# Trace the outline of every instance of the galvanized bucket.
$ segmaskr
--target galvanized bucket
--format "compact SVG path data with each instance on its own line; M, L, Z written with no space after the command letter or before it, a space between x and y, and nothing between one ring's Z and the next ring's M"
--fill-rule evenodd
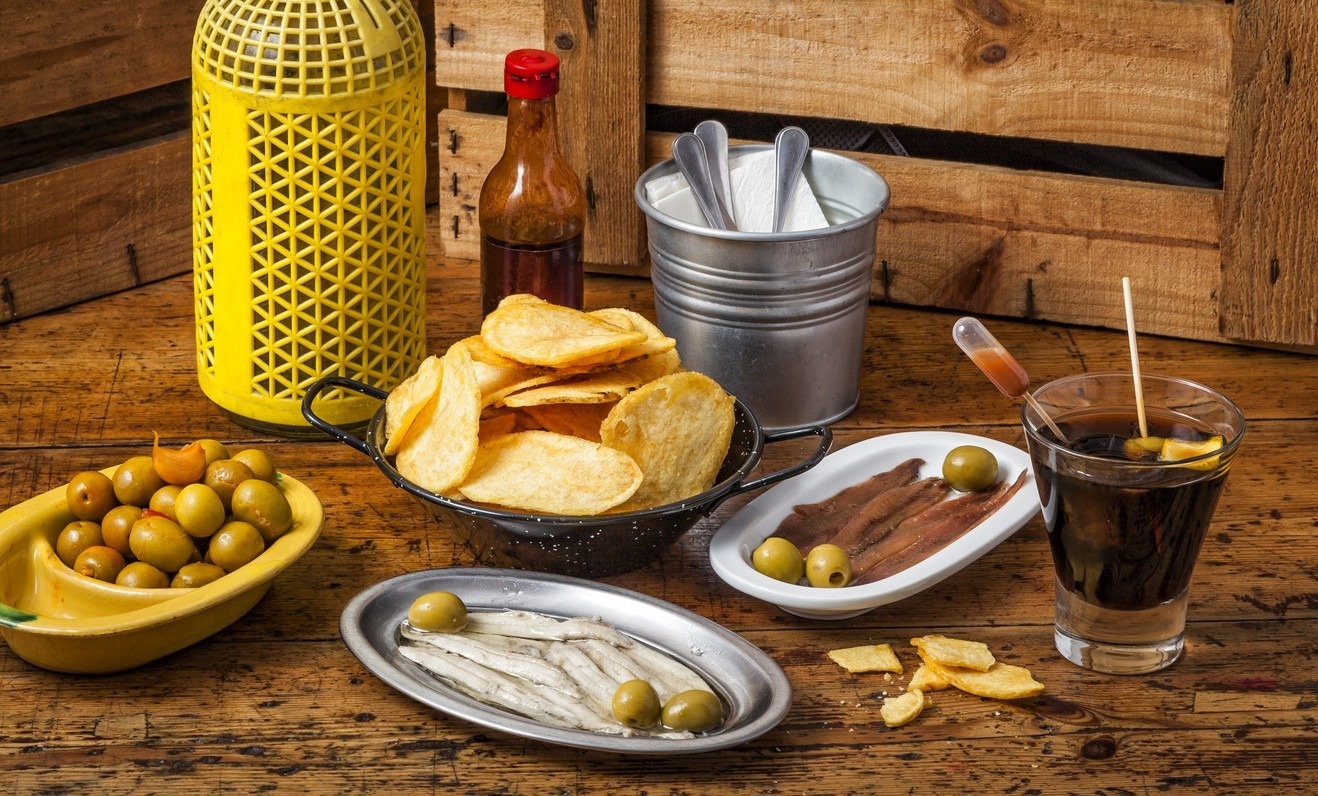
M766 428L782 430L829 424L848 415L859 402L859 383L878 217L890 202L887 182L869 167L843 155L812 149L802 170L831 225L820 229L777 233L722 231L677 219L658 210L649 200L644 186L653 179L677 173L677 165L669 158L646 171L635 184L635 199L647 218L648 243L658 326L677 341L684 367L707 374L749 406ZM771 148L760 145L730 147L731 157Z

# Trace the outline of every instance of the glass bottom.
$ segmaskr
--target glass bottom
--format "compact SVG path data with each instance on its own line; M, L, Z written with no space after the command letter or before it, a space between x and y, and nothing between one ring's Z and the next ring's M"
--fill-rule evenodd
M1145 610L1120 610L1106 609L1087 603L1068 590L1059 582L1056 586L1055 646L1064 658L1084 668L1101 673L1125 675L1151 673L1165 668L1179 659L1183 652L1188 591L1164 604Z

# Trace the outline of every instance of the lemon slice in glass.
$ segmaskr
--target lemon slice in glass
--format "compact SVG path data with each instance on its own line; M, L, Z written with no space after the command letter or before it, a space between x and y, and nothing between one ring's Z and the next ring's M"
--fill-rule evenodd
M1193 442L1171 438L1165 438L1159 456L1159 461L1177 461L1205 455L1221 448L1224 443L1224 438L1220 435L1215 435L1200 442ZM1193 469L1206 471L1216 469L1219 465L1219 457L1213 456L1200 461L1196 461L1185 466Z
M1167 440L1161 437L1150 436L1148 437L1135 437L1125 440L1123 448L1126 455L1134 460L1159 458Z

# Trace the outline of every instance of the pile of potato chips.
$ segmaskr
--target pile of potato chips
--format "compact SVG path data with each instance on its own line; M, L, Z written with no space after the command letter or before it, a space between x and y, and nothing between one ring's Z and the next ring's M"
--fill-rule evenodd
M509 296L483 320L480 334L454 343L443 356L429 356L386 400L384 454L394 456L398 472L420 487L446 497L528 513L568 516L585 516L650 508L682 500L711 488L729 448L734 424L734 399L706 375L682 370L674 342L640 314L620 307L584 312L525 295Z
M904 695L885 698L879 713L888 727L899 727L915 719L928 704L927 694L953 687L970 694L992 699L1011 700L1035 696L1043 692L1044 686L1025 668L997 661L988 646L980 642L933 634L910 639L921 659L921 664L913 674ZM903 667L889 643L828 651L829 657L851 673L879 671L901 675Z

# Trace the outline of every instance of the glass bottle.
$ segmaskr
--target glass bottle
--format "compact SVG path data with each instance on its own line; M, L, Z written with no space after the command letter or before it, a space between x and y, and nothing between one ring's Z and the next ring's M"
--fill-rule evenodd
M555 97L558 91L559 59L551 53L535 49L519 49L506 55L504 80L508 103L505 153L488 174L480 192L478 217L481 231L482 314L489 314L507 294L529 293L554 303L579 308L583 305L583 277L582 242L585 219L585 195L580 181L558 147Z

